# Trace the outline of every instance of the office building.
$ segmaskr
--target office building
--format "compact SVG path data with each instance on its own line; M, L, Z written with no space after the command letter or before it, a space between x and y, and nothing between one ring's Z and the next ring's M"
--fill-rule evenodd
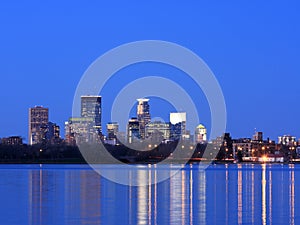
M119 124L116 122L109 122L111 123L107 123L106 128L107 132L106 143L113 145L116 145L117 143L117 137L119 130Z
M147 124L145 129L146 135L146 137L151 139L151 140L156 142L160 142L164 140L168 140L170 137L170 123L167 123L159 121L155 121Z
M151 119L150 112L149 99L141 98L142 99L137 99L138 103L137 108L137 117L139 124L139 126L140 138L143 139L146 137L145 132L145 128L148 123L150 123Z
M28 143L31 145L35 144L42 143L43 139L44 139L45 135L43 127L47 126L47 125L49 121L49 109L41 106L37 106L33 108L30 108L29 111L29 124L28 139Z
M139 120L137 118L133 117L128 121L127 130L127 141L130 145L131 144L138 142L140 138L140 132L139 127L140 129Z
M94 126L94 119L89 117L85 118L80 117L78 118L70 118L65 124L65 140L67 144L72 145L76 144L93 143L97 143L99 140L99 136L97 132L96 133L93 124Z
M95 130L98 134L101 134L102 130L101 123L102 110L101 105L101 96L81 96L81 117L84 118L92 118L93 126Z
M186 112L176 112L174 113L170 113L171 132L171 136L170 134L172 140L178 140L183 138L183 136L186 137Z
M45 135L45 139L52 144L58 144L60 141L60 127L56 124L51 122L47 122L49 123L44 127L43 127Z

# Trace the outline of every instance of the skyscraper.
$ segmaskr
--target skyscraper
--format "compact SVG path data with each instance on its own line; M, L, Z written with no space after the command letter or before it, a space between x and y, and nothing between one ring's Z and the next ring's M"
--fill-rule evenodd
M176 112L174 113L170 113L171 132L171 139L176 140L178 140L182 138L182 136L186 134L186 112Z
M130 119L127 126L127 141L130 145L131 144L137 141L138 139L139 141L140 135L139 126L139 122L137 118L134 117Z
M151 119L150 112L150 107L148 103L149 101L149 99L141 98L142 99L137 99L138 103L137 108L137 118L139 123L139 127L140 137L141 139L145 139L146 135L145 134L145 128L148 123L150 123Z
M93 126L99 134L102 132L101 121L102 108L101 107L101 96L81 96L81 117L84 118L92 118L93 122Z
M33 108L30 108L29 111L29 126L28 139L28 143L31 145L41 143L45 135L44 131L45 132L43 128L48 125L49 119L49 109L41 106L37 106Z

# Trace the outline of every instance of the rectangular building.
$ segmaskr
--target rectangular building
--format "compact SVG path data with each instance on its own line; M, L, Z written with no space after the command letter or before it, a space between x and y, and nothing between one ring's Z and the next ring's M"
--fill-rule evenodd
M29 145L31 145L41 143L45 135L43 127L47 126L47 125L49 121L49 109L41 106L37 106L33 108L30 108L29 111L29 124L28 137L28 141Z
M102 113L101 98L102 100L101 96L92 96L86 95L88 96L81 96L81 117L84 118L92 118L93 125L96 130L99 133L97 134L101 134L102 131L101 120Z

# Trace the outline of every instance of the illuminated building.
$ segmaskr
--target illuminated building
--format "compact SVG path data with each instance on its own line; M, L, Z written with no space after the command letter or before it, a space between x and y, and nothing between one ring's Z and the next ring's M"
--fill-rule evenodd
M47 125L42 127L44 135L45 140L53 144L58 144L60 141L60 128L57 124L50 122L48 122Z
M44 138L45 135L43 127L47 126L47 125L49 121L49 109L41 106L37 106L33 108L30 108L29 111L29 126L28 137L29 145L37 144L42 142Z
M146 131L146 137L152 139L156 142L160 142L160 141L169 139L170 137L170 123L167 123L159 121L155 121L147 124L145 129Z
M178 140L182 138L182 136L186 134L186 112L177 112L175 113L170 113L171 132L171 136L170 134L172 140Z
M202 143L207 141L207 131L206 127L202 124L201 124L197 126L195 130L195 142L198 143Z
M234 153L236 156L237 152L241 152L243 157L247 160L251 161L255 161L259 159L256 157L259 157L263 155L272 154L276 152L276 146L275 141L271 141L270 139L264 140L263 139L263 133L261 132L257 132L253 135L253 139L247 138L242 138L234 140L233 145Z
M294 137L290 135L283 135L285 136L280 136L278 139L278 144L280 144L286 146L292 147L296 147L297 145L296 137Z
M106 128L107 132L106 143L107 143L115 145L117 142L117 135L119 131L119 124L115 122L109 122L111 123L107 123Z
M145 133L145 129L147 124L150 123L151 119L150 112L150 107L148 103L149 101L149 99L141 98L142 99L137 99L138 103L137 108L137 117L139 124L139 126L140 138L143 139L146 137Z
M253 136L252 140L255 141L263 141L263 132L256 132Z
M140 138L140 132L139 127L140 129L139 120L135 117L134 117L130 119L127 126L127 142L131 144L138 141Z
M76 144L91 143L96 143L99 141L99 137L94 127L94 122L93 118L87 117L89 118L84 118L78 117L80 118L70 118L68 122L65 123L65 139L66 143L72 145Z
M93 125L98 134L101 134L102 130L101 123L101 116L102 112L101 103L101 96L81 96L81 117L84 118L92 118Z

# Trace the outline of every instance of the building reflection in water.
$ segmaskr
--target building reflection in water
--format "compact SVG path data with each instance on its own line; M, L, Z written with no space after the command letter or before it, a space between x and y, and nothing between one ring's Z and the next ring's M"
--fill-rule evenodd
M290 200L289 198L290 214L290 224L294 225L295 223L295 170L294 165L289 165L290 169L289 175L290 175L289 179L290 181L289 192Z
M262 224L266 225L265 224L267 223L267 211L266 207L267 209L266 200L266 182L267 184L266 177L266 164L263 164L262 167L262 216L261 214L262 220Z
M295 216L295 209L299 208L300 200L294 187L300 185L299 171L292 164L288 167L284 165L258 165L240 164L238 165L215 165L206 170L199 169L198 165L189 165L166 181L156 184L157 176L162 167L155 165L141 168L137 167L128 171L129 176L137 177L140 181L149 184L144 186L123 186L104 179L92 170L88 169L50 169L44 168L32 170L28 173L28 224L55 224L57 220L68 224L176 224L271 224L276 223L284 225L289 217L288 224L296 224L300 222ZM174 167L165 165L162 169L171 171Z

